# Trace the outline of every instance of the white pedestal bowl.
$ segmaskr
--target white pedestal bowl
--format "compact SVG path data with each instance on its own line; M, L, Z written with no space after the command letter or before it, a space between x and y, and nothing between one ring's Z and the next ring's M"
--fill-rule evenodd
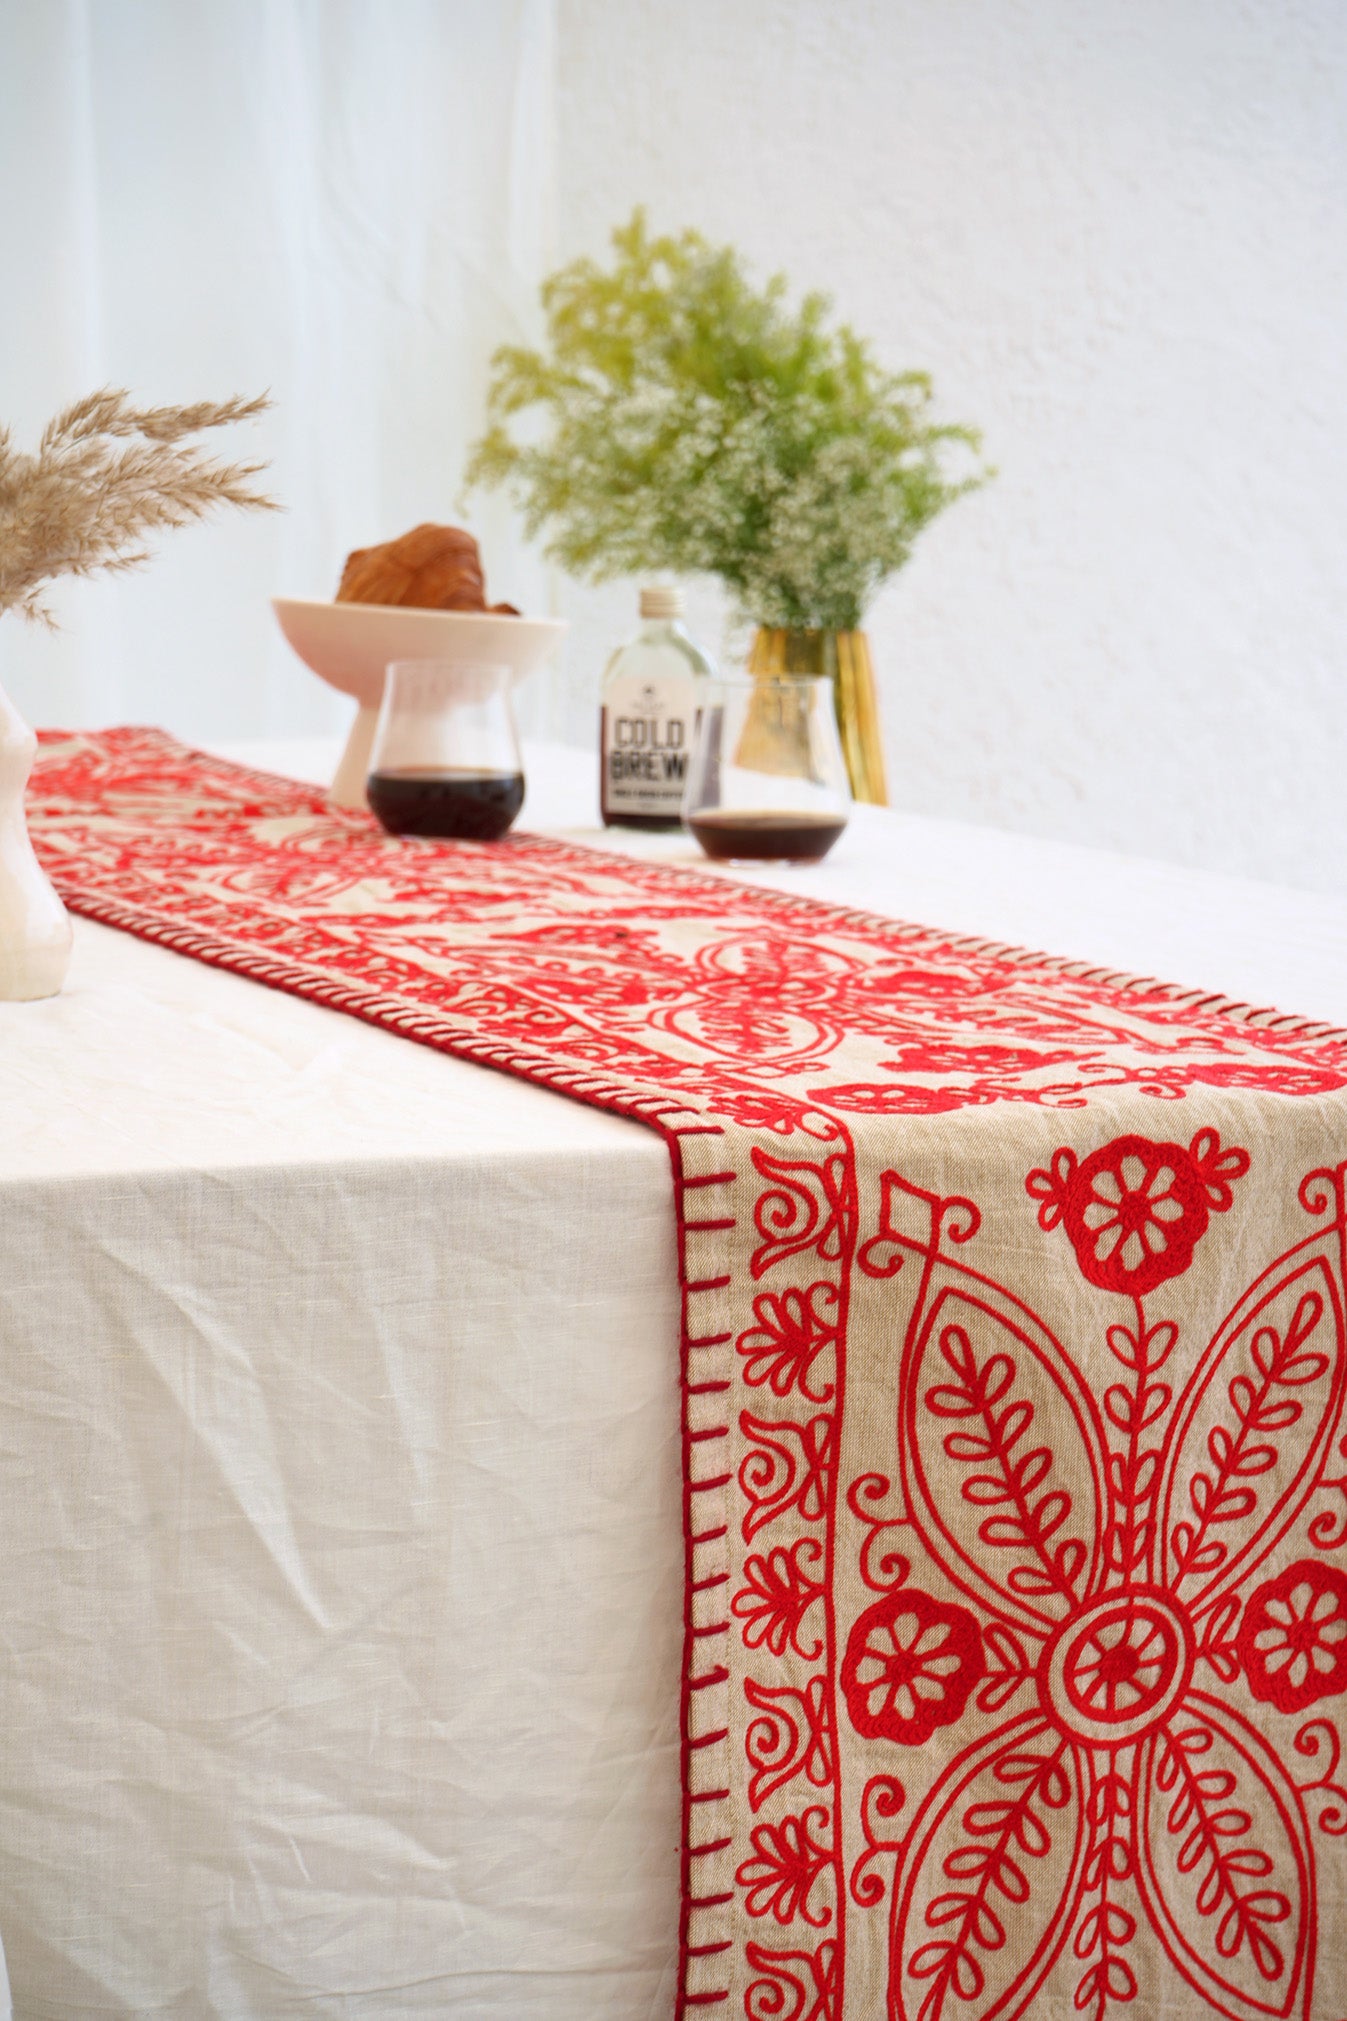
M552 657L566 629L565 621L381 605L275 598L272 605L285 638L304 664L333 688L356 699L358 710L329 793L334 803L349 808L366 807L365 782L387 665L398 659L432 659L465 666L489 664L508 667L517 683Z

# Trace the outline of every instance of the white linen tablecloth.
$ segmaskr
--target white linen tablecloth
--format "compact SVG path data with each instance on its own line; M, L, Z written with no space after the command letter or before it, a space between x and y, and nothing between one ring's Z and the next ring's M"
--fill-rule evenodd
M20 2020L448 2016L473 2021L667 2021L673 2005L677 1906L677 1689L682 1603L674 1236L666 1151L654 1134L84 921L67 992L46 1005L0 1005L0 1462L6 1487L0 1557L0 1925ZM1216 989L1347 1025L1347 904L873 809L862 810L828 863L760 881ZM594 824L592 759L542 746L529 751L528 825L573 835ZM249 747L248 760L322 777L329 750ZM695 863L686 840L594 834L603 844Z

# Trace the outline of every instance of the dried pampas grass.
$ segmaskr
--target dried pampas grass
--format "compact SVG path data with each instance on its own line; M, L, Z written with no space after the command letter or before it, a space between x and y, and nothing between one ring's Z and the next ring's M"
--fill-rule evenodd
M220 505L273 511L277 505L250 484L267 467L263 463L222 464L185 438L258 415L271 405L268 397L145 409L133 408L126 390L104 389L68 407L47 426L34 456L16 451L8 431L0 428L0 609L53 627L55 620L42 595L57 577L136 568L150 559L146 537L198 520Z

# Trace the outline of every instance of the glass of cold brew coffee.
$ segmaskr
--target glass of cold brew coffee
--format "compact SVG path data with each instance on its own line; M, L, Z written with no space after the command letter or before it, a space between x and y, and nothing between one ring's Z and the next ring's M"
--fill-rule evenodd
M682 816L706 855L716 861L805 863L822 860L844 829L852 803L838 735L832 685L827 677L784 675L722 677L709 684L690 763Z
M510 699L512 676L509 667L430 660L401 660L388 665L366 787L369 806L386 830L396 834L491 842L508 831L523 804L525 780Z

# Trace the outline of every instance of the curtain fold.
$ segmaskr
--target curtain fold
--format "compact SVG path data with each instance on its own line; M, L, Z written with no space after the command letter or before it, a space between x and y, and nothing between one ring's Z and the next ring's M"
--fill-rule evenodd
M0 621L0 679L32 721L89 724L117 719L165 722L189 737L285 734L337 727L345 707L300 666L277 635L267 600L275 593L331 596L345 553L427 518L457 518L465 449L480 428L488 362L495 345L537 336L537 287L551 260L553 0L101 0L0 0L0 336L0 416L29 447L51 412L100 383L124 384L149 402L272 390L276 410L230 438L231 451L268 456L284 517L225 518L174 536L140 576L60 588L58 636ZM493 595L544 610L548 583L502 506L491 498L471 501Z

